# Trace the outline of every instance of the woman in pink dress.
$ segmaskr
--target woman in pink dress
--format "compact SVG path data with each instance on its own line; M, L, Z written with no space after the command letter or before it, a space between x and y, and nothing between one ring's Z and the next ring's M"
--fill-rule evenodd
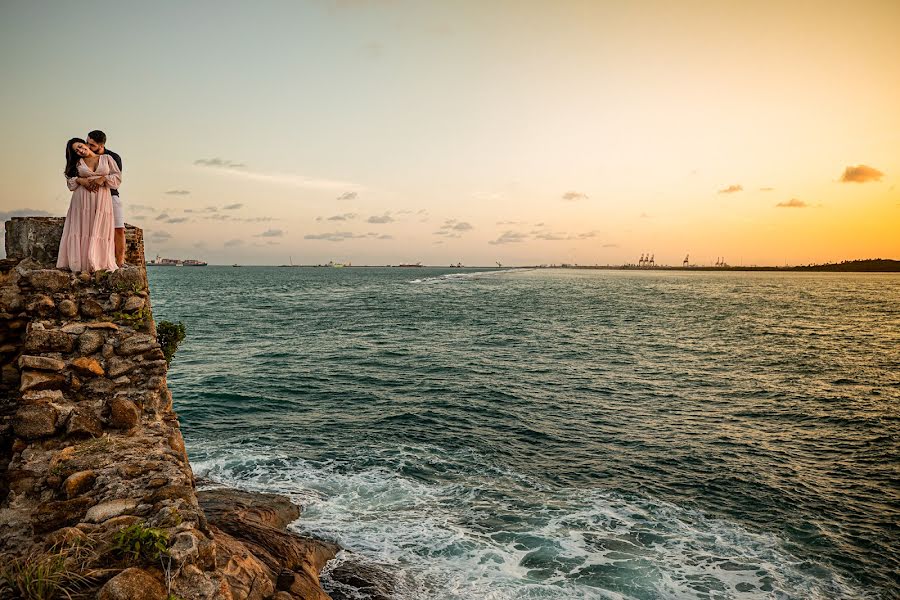
M111 189L118 188L121 182L121 172L113 159L107 154L98 155L92 152L83 140L74 137L66 145L66 165L65 174L69 190L73 192L65 222L58 255L57 268L67 268L74 272L106 270L113 271L117 269L114 241L114 224Z

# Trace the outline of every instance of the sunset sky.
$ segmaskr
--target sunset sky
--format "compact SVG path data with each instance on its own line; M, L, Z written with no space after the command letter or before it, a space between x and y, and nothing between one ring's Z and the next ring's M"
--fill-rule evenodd
M900 1L824 2L378 1L238 2L57 2L12 0L0 5L2 148L0 152L0 215L65 214L70 197L61 173L66 139L100 127L126 162L121 190L127 221L144 228L148 254L248 264L315 263L331 260L367 264L421 261L430 264L624 263L653 252L658 263L680 264L686 253L699 265L724 257L730 264L790 264L876 257L900 259Z

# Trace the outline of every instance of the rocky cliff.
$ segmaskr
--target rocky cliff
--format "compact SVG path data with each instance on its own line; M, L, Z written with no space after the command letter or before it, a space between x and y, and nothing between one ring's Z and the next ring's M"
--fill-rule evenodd
M6 259L0 262L0 554L0 598L98 597L104 599L328 599L319 585L318 573L337 550L334 545L288 533L286 526L299 517L299 509L282 497L221 490L198 494L166 380L167 362L157 340L146 274L141 229L127 227L127 267L110 273L78 274L54 268L63 218L15 218L6 223Z

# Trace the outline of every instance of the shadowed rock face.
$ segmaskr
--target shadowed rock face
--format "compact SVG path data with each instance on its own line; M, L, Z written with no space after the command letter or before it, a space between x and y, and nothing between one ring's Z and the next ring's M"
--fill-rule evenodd
M101 599L165 598L170 592L186 600L292 598L329 599L319 586L318 573L338 549L333 545L293 535L285 528L301 514L286 498L221 490L203 493L206 509L199 505L194 479L166 381L167 365L157 340L144 263L141 229L128 228L126 258L131 264L112 273L77 274L53 268L64 220L55 218L18 218L6 223L7 259L0 261L0 565L33 552L46 552L53 544L90 537L106 548L124 528L137 524L157 530L164 541L163 555L168 563L143 558L131 565L111 551L93 558L91 586ZM0 598L10 595L0 580Z

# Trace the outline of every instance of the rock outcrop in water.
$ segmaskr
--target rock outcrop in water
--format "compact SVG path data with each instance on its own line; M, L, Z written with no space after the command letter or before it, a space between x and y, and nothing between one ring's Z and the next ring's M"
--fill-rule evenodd
M64 220L56 218L14 218L6 224L6 259L0 262L0 555L0 597L34 597L21 592L36 581L69 593L106 600L145 599L329 599L319 585L318 573L338 549L335 545L290 534L285 527L299 517L299 509L283 497L226 490L198 492L166 381L167 363L157 341L145 269L141 229L128 226L126 259L130 265L113 273L75 274L53 268Z

